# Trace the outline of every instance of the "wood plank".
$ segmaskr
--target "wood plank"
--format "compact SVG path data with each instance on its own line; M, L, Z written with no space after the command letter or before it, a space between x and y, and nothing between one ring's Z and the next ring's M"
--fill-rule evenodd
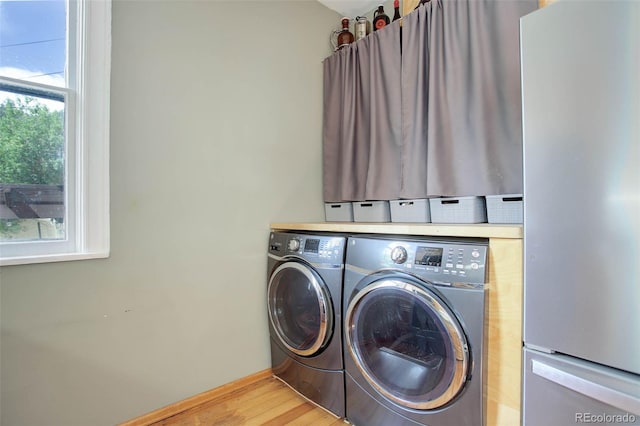
M457 237L504 238L522 239L523 235L522 225L516 224L489 224L485 223L479 224L424 224L390 223L324 222L316 223L271 223L271 230L300 230L329 232L352 233L387 234L424 236Z
M249 392L233 392L233 395L222 395L207 403L193 408L163 421L155 426L177 426L183 424L184 419L198 419L205 424L221 424L215 422L222 422L226 425L239 424L248 424L248 419L262 415L275 405L285 404L297 397L295 393L274 378L269 378L256 383L257 387Z
M403 0L402 3L402 16L404 16L410 13L415 9L418 4L420 0Z
M489 262L489 292L488 313L486 317L486 325L488 347L487 370L487 426L511 426L520 424L521 389L522 311L523 272L522 263L522 240L508 239L490 239Z
M270 379L266 379L255 384L257 388L242 392L232 392L228 395L223 395L211 401L180 413L173 417L165 420L159 424L176 426L181 424L182 419L198 418L206 423L210 419L224 419L225 424L244 424L247 416L259 414L265 411L271 404L275 404L282 401L278 392L282 392L282 386L278 383Z
M291 421L287 426L306 426L310 425L319 426L327 426L340 425L344 426L344 420L337 417L320 408L317 408L313 410L308 412L296 419Z
M538 0L539 8L542 8L547 6L557 1L558 0Z
M240 401L252 404L261 402L276 394L284 385L276 380L272 380L272 377L268 377L257 382L252 383L242 388L234 389L231 390L227 393L221 394L206 402L196 407L192 408L192 410L196 410L204 406L215 404L221 404L229 402L236 403Z
M265 426L280 426L285 424L288 425L295 420L301 416L310 412L313 412L315 407L310 404L306 403L303 401L298 404L298 405L282 414L276 418L272 418L262 423Z
M279 415L279 411L273 411L272 407L279 407L280 410L292 408L294 406L306 402L300 399L297 394L287 387L283 385L273 392L272 392L239 407L245 424L257 424L254 419L264 419L263 421L269 420L272 416Z
M307 405L307 401L297 397L293 392L289 392L287 398L283 398L281 402L271 406L265 411L257 415L246 418L246 426L258 426L266 423L275 422L274 424L282 425L287 424L280 419L286 418L286 413L297 408L301 405Z

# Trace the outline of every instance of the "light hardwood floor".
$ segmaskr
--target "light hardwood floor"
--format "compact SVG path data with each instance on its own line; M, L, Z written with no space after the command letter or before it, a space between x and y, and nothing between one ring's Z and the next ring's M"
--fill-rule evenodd
M149 422L140 419L125 423L128 424L158 426L188 426L211 425L227 426L240 425L244 426L263 425L280 426L284 425L345 426L346 422L311 403L274 377L269 376L240 387L235 387L216 395L207 401L162 419Z

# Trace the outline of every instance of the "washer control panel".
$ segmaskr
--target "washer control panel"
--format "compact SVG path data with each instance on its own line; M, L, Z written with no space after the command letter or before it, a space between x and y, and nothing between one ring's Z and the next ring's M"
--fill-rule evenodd
M327 263L343 263L346 241L346 237L342 236L324 235L311 235L280 232L272 232L270 236L269 249L269 253L278 256L298 256L310 262Z

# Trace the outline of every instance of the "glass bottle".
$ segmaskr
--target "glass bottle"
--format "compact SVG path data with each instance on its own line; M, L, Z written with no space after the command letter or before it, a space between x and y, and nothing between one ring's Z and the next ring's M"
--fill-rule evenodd
M383 5L379 5L377 10L374 13L373 23L374 31L376 31L384 27L390 23L390 21L389 17L385 14L384 10Z
M349 21L350 21L348 17L344 17L342 20L342 30L338 33L337 38L337 46L336 50L339 50L346 46L354 41L354 36L349 30Z
M366 17L362 16L356 17L355 30L355 37L356 41L360 40L366 37L370 33L371 29L371 24Z
M401 18L400 12L399 9L399 0L394 0L394 15L392 21L395 21Z

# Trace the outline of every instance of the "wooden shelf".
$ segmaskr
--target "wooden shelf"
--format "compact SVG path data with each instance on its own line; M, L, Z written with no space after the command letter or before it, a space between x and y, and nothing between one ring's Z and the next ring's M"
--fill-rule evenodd
M316 223L272 223L271 228L275 230L292 230L349 233L388 234L426 236L453 237L503 238L510 239L522 239L523 235L522 225L480 224L422 224L400 223L366 223L344 222L318 222Z

